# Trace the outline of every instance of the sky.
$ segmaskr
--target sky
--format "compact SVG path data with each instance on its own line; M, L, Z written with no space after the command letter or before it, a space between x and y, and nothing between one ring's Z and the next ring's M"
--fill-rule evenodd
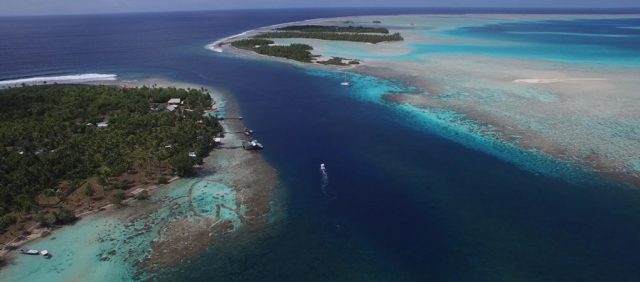
M494 8L498 7L519 8L617 8L640 7L640 0L0 0L0 16L62 14L81 14L174 11L208 10L225 9L243 9L252 8L256 9L275 8L301 8L324 7L436 7L481 7Z

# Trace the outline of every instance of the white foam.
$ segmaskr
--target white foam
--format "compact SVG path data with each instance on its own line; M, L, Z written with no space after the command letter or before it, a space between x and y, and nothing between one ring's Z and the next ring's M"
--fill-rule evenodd
M537 78L530 78L528 79L517 79L512 82L516 83L520 83L541 84L557 83L561 82L580 81L599 81L608 80L604 78L541 78L543 79Z
M317 18L315 19L311 19L300 21L296 21L277 24L258 28L251 30L245 31L241 33L220 39L205 46L205 48L215 52L222 53L223 49L221 48L221 44L228 41L235 39L239 37L243 37L250 33L256 33L264 31L268 31L270 30L295 24L309 24L315 22L328 20L333 18ZM337 19L342 19L340 18L334 18Z
M18 86L24 83L28 85L41 84L45 82L50 83L79 83L83 82L106 81L110 81L117 80L117 74L105 74L89 73L87 74L80 74L57 76L50 76L36 77L7 80L0 81L0 87L7 86Z
M227 37L220 39L210 44L206 45L206 48L215 52L221 53L224 51L223 50L220 46L221 43L240 37L245 36L250 31L246 31L241 33Z

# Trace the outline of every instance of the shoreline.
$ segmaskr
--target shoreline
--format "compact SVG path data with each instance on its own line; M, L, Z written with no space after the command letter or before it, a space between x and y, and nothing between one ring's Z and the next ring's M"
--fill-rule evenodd
M471 71L455 72L467 63L459 59L453 63L462 62L459 68L446 66L446 58L441 60L440 64L428 63L434 67L422 66L416 63L368 57L366 53L361 57L354 57L362 63L351 67L329 66L297 62L292 60L258 54L252 51L236 49L228 42L249 37L278 27L300 24L310 24L331 25L349 20L352 24L371 23L372 18L382 20L381 26L389 28L390 32L401 31L406 40L395 45L409 45L418 42L446 43L450 38L440 39L435 35L417 36L411 32L417 27L399 25L402 20L424 17L442 19L479 17L492 23L515 22L530 19L563 19L568 16L572 19L610 19L639 17L640 15L569 14L564 15L526 14L469 14L457 15L423 14L425 15L363 16L311 19L262 27L219 40L207 46L208 50L215 43L219 51L238 56L282 62L310 69L319 69L333 71L344 71L385 80L400 80L416 93L390 93L383 97L384 102L413 108L418 111L445 110L465 115L465 122L472 122L480 126L489 125L491 135L498 134L497 140L517 147L523 151L536 151L600 177L609 180L632 186L640 186L640 173L635 164L640 162L628 158L624 150L629 145L619 145L621 160L610 159L606 142L591 144L581 135L609 135L602 130L596 131L586 125L565 122L562 117L560 104L551 108L558 113L559 125L552 125L563 128L568 127L581 137L573 137L567 145L564 137L553 136L551 129L529 128L528 120L524 118L515 122L506 114L494 114L490 105L477 106L465 101L446 98L447 92L451 85L439 85L439 75L446 79L457 76L478 75ZM549 122L548 118L538 117L546 111L551 100L572 100L585 85L592 85L597 89L623 80L627 85L636 81L631 73L617 76L611 74L601 75L609 69L616 70L616 66L605 66L602 71L580 69L580 64L541 59L495 58L487 61L492 65L506 62L510 65L520 66L521 71L510 73L506 70L496 75L496 85L507 90L518 89L540 92L539 97L522 97L524 101L536 98L535 103L540 103L539 112L532 112L533 122ZM588 114L591 108L605 102L597 102L600 98L586 97L579 101L588 113L583 116L596 123L600 113ZM337 41L307 40L303 42L319 50L330 42L345 45ZM483 55L464 55L458 56L480 61L476 70L486 66ZM522 110L520 104L505 104L504 112L514 114ZM373 49L384 54L386 47L381 44ZM579 146L590 148L588 155L574 147ZM624 73L626 67L622 67L616 73ZM568 88L574 85L581 85L574 89ZM444 28L436 25L435 30ZM341 50L334 46L332 51ZM462 26L475 25L471 23Z
M577 18L595 18L610 19L634 17L640 17L640 14L565 14L543 14L539 13L527 14L495 13L480 14L476 13L448 14L426 13L424 14L402 14L390 15L386 14L382 15L343 16L331 18L316 18L282 23L260 27L218 39L204 46L204 48L217 53L222 53L226 50L220 47L232 40L246 38L262 32L268 31L272 29L291 25L310 24L324 24L334 22L338 22L346 20L360 19L374 17L405 17L422 16L445 17L460 16L464 17L475 16L497 17L504 16L522 16L529 17L560 18L564 16L574 16Z
M204 160L204 165L196 167L197 176L182 178L173 177L167 185L145 185L151 200L141 201L135 200L127 202L125 207L117 209L112 205L76 213L78 220L72 225L61 226L51 230L47 229L47 236L42 236L44 229L30 237L13 245L15 250L23 246L47 244L47 239L72 236L75 230L79 230L97 222L120 222L124 226L122 232L126 237L118 239L122 246L130 244L137 238L144 244L149 244L149 250L134 251L130 248L127 257L117 257L126 253L118 247L106 254L99 255L98 263L117 259L121 261L120 265L114 266L136 277L155 274L164 266L176 265L190 256L197 254L210 244L214 244L217 237L247 230L255 230L266 224L266 217L274 212L271 206L275 190L278 185L277 172L264 159L259 153L238 149L220 149L214 148ZM159 78L148 78L140 80L124 80L83 82L83 84L125 87L147 87L205 88L212 97L217 111L223 115L229 113L238 114L232 95L208 86ZM30 267L19 262L27 259L18 253L3 249L1 256L6 259L7 264L0 269L0 277L9 278L16 275L22 275L18 269ZM40 268L54 267L52 263L64 252L60 248L67 250L76 247L68 245L48 248L54 257L50 260L40 261L36 258L36 263L42 264ZM244 126L242 121L224 120L220 122L226 132L236 131L238 126L241 130ZM234 136L230 133L223 139L223 143L241 142L244 136ZM94 236L101 238L106 235L108 229L96 228ZM209 190L205 187L195 186L194 182L200 182L214 184L213 190ZM178 201L181 205L182 213L170 212L166 218L158 219L168 211L175 211ZM109 242L100 239L89 246L99 251L100 245ZM223 198L227 195L236 195L231 199L215 200L220 192ZM169 201L171 193L180 193L189 197L181 196ZM171 233L179 226L192 228L181 229L184 233ZM217 212L208 211L208 205L218 205ZM137 257L141 259L130 266L129 258ZM227 207L235 203L236 208L229 213ZM145 221L143 229L131 229ZM170 248L181 245L181 251L177 252ZM172 256L162 255L168 251L172 252ZM73 270L68 270L65 275L72 275ZM242 218L237 222L233 222L233 218ZM194 219L189 213L200 217ZM222 186L225 190L215 190ZM129 269L136 273L130 273L125 269ZM75 85L79 82L68 82ZM183 244L184 240L191 243ZM33 226L29 229L39 229Z

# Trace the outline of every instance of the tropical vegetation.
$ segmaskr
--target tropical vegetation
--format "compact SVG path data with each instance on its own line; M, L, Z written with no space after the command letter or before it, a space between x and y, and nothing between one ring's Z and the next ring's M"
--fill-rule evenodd
M339 32L348 33L375 33L388 34L389 32L388 28L378 27L350 26L334 26L312 25L291 25L275 29L281 31L291 31L314 32L334 32L341 33Z
M15 88L0 91L0 229L16 221L11 212L36 210L40 208L34 199L38 194L53 195L68 194L80 187L91 177L102 179L103 184L109 184L104 179L114 178L133 170L143 172L162 165L171 167L177 175L189 174L194 164L201 162L211 148L211 140L221 129L217 121L202 114L211 106L211 97L202 89L150 88L124 88L105 86L68 85L50 85ZM61 209L49 223L67 222L70 218L67 211ZM177 110L170 111L166 109L166 102L172 98L180 98L183 102ZM95 188L88 184L82 192L89 197L95 193ZM130 185L115 183L112 187L125 190Z
M389 34L352 33L336 32L329 32L285 31L277 31L273 32L268 32L257 35L256 38L298 38L315 39L337 41L342 41L363 42L376 44L377 43L389 41L402 41L403 37L399 33Z
M274 41L263 39L245 39L237 41L231 43L234 47L253 51L263 55L279 57L290 59L302 62L312 62L313 56L310 51L314 48L305 44L291 44L287 46L281 45L272 45Z

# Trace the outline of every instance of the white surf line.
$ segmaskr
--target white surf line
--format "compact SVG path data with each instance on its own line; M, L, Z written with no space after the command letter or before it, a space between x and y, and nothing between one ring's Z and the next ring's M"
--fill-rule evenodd
M604 81L608 79L602 78L530 78L528 79L519 79L513 80L513 83L519 83L540 84L546 84L563 82L582 81Z
M343 21L349 19L358 19L370 17L387 17L410 16L442 16L449 17L452 15L445 15L425 13L426 14L406 14L384 15L374 15L376 14L369 15L347 16L316 18L298 21L294 21L266 26L248 30L238 34L219 39L205 46L205 48L220 53L224 51L218 45L227 41L247 34L252 32L256 32L297 24L305 24L329 21ZM498 16L505 15L514 16L511 14L503 14L498 13L494 14L485 14L489 16ZM640 17L640 14L631 14L629 15L625 15L625 17ZM476 16L481 14L468 13L463 15ZM588 18L595 16L596 15L579 15ZM627 27L633 29L640 28L640 27Z
M50 83L73 83L82 82L105 81L112 81L117 80L117 74L108 74L88 73L86 74L63 75L61 76L52 76L34 77L0 81L0 87L7 86L18 86L24 84L28 85Z
M204 47L210 50L215 52L222 53L223 51L223 49L219 47L221 43L231 40L235 38L243 36L247 34L248 34L249 30L244 32L227 37L220 39L209 44Z
M215 41L205 46L205 48L215 52L222 53L224 49L220 48L220 44L231 40L236 38L245 36L251 33L259 32L264 31L268 31L273 29L287 26L297 24L313 23L314 22L323 21L346 18L351 18L349 17L341 17L337 18L318 18L299 21L295 21L283 23L276 24L257 28L245 31L241 33L222 38Z

